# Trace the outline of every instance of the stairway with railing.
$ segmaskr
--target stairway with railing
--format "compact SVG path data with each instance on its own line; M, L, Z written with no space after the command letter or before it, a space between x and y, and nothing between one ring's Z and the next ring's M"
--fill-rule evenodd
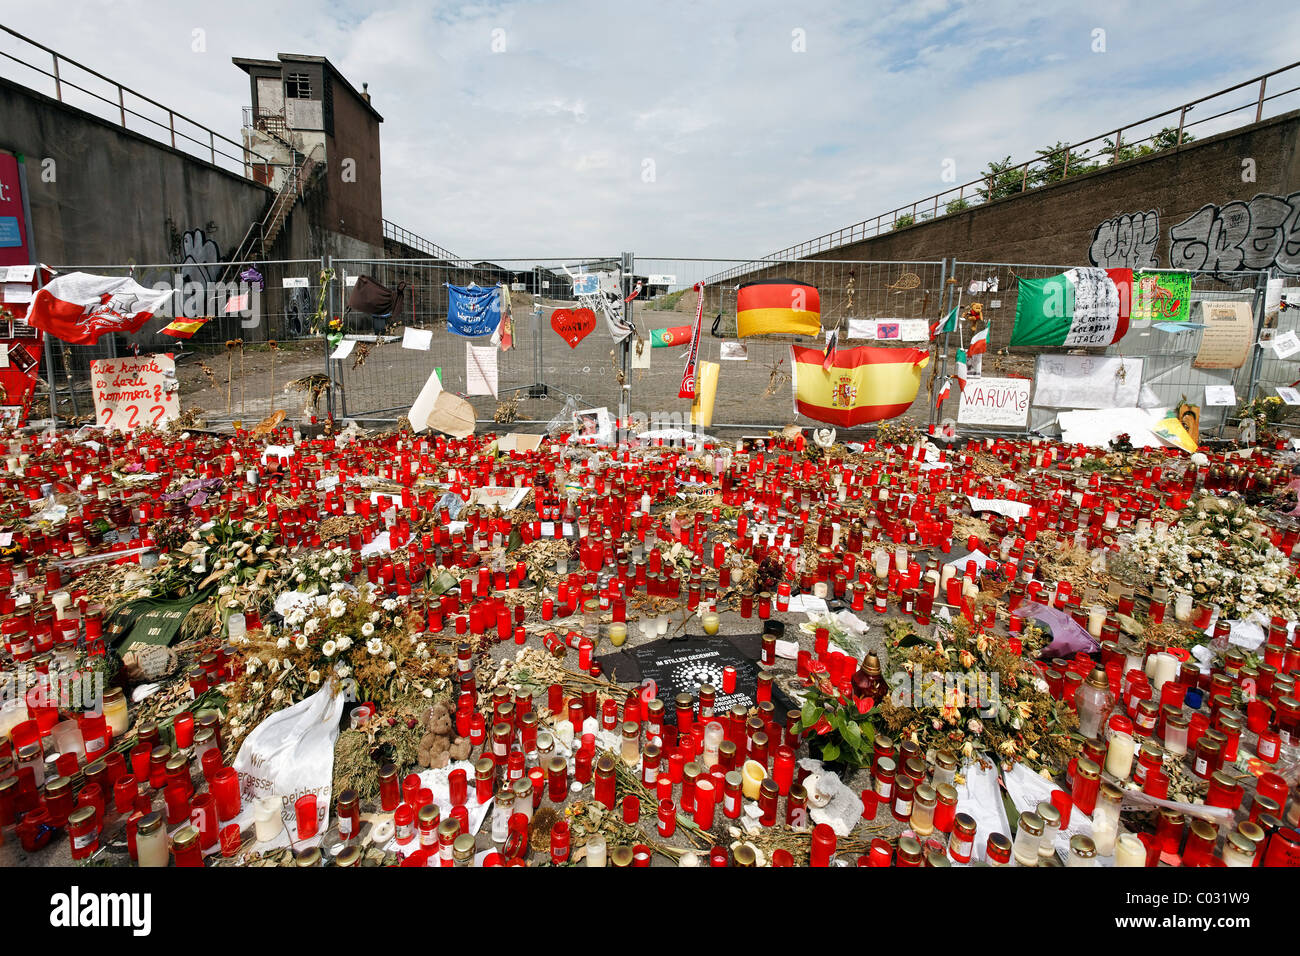
M288 170L284 182L276 193L262 219L253 221L230 259L221 277L222 282L228 282L242 265L256 259L267 257L274 243L282 231L288 217L302 196L321 162L318 158L323 150L322 146L316 145L306 157L295 151L293 155L293 164Z

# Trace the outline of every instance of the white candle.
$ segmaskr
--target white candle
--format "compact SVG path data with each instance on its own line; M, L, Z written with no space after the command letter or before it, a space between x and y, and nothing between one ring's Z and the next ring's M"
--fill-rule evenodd
M1185 622L1191 620L1192 610L1192 595L1187 593L1178 593L1175 598L1174 609L1176 619L1181 622Z
M1105 765L1107 772L1121 781L1127 780L1131 772L1135 748L1134 738L1125 732L1113 732L1110 736Z
M1180 668L1180 662L1175 656L1166 652L1155 655L1155 672L1153 676L1153 684L1155 690L1158 694L1166 683L1177 678Z
M1146 847L1136 835L1129 833L1124 833L1119 836L1116 843L1115 856L1115 866L1120 867L1146 867Z
M255 828L255 834L258 842L266 842L277 836L283 828L281 799L277 797L266 797L257 801L254 812Z
M1091 636L1095 638L1100 638L1107 613L1105 606L1098 604L1094 604L1089 608L1088 627L1088 631Z
M586 866L591 867L604 867L606 862L606 838L599 834L593 834L586 843Z

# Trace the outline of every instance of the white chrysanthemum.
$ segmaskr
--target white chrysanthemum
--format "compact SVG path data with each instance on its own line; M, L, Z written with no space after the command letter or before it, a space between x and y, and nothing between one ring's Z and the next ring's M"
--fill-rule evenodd
M304 651L308 646L308 639L306 635L300 635L295 642L295 647L300 651Z
M383 652L383 642L378 638L373 638L367 642L366 648L368 653L373 656L376 656Z
M373 635L375 629L372 623L367 622L362 625L361 630L362 635L368 638Z
M342 600L335 598L329 602L328 609L332 618L340 618L346 611L346 605Z
M278 649L282 650L287 649L290 643L288 636L282 636L277 640L276 645Z
M333 656L337 649L336 641L328 640L323 643L321 650L323 654L328 658Z

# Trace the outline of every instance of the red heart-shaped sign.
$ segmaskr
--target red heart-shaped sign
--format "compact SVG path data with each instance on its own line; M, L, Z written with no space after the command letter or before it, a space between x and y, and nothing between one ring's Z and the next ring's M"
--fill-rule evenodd
M592 310L584 307L573 310L563 309L558 309L553 312L551 319L551 324L554 331L569 344L571 348L575 348L595 327L596 317Z

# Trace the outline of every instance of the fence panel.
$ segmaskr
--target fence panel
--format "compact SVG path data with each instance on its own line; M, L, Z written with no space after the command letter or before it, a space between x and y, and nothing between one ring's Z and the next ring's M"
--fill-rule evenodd
M849 319L907 319L933 321L939 313L944 283L943 261L889 262L827 259L772 261L636 256L636 275L647 282L647 292L634 303L634 320L640 334L647 337L652 329L692 326L698 301L693 285L704 282L704 308L699 359L721 364L712 427L778 427L797 420L794 414L790 375L790 344L821 345L825 338L785 335L736 338L736 299L740 283L780 277L810 284L818 288L823 332L839 328L841 347L892 344L850 337ZM690 401L678 398L687 348L675 346L650 349L650 368L630 371L632 412L651 421L690 423ZM745 360L721 360L723 344L743 344ZM911 416L924 418L924 388ZM924 347L925 338L898 344Z
M89 346L50 340L51 369L43 369L42 378L54 378L58 414L82 418L93 414L93 398L90 393L90 362L113 357L167 351L179 355L178 370L189 403L206 416L261 419L274 408L294 408L294 403L280 394L286 382L323 369L320 340L328 311L316 318L324 290L321 260L268 260L252 264L262 281L251 275L240 278L250 264L187 261L179 264L57 266L57 273L85 272L96 275L131 278L144 287L174 290L169 316L157 317L136 333L105 335ZM190 340L163 335L159 331L180 315L210 319ZM268 353L271 340L278 344L275 357ZM197 371L200 362L211 370L211 375Z
M1281 276L1281 300L1287 304L1286 308L1277 310L1274 316L1266 316L1265 327L1260 339L1267 339L1260 346L1255 379L1255 393L1238 397L1244 399L1252 397L1276 397L1278 388L1299 387L1296 380L1300 380L1300 351L1281 358L1270 342L1291 331L1300 336L1300 276ZM1288 405L1283 411L1282 424L1294 424L1297 417L1297 407Z
M1056 351L1143 359L1139 405L1146 407L1174 407L1182 398L1201 407L1201 434L1219 431L1235 416L1235 406L1208 406L1205 402L1205 386L1233 385L1239 402L1248 399L1252 386L1250 353L1241 367L1226 369L1198 368L1195 363L1204 339L1202 308L1217 302L1247 302L1256 327L1260 317L1264 274L1259 272L1190 272L1190 304L1186 330L1174 332L1161 329L1152 321L1132 321L1129 332L1115 345L1105 349L1050 349L1009 347L1021 279L1042 279L1060 274L1073 266L1009 263L954 262L952 303L961 315L974 303L980 303L990 323L990 346L982 364L984 377L1025 377L1034 380L1037 355ZM1052 430L1060 409L1037 406L1036 391L1032 393L1028 431ZM937 418L958 419L959 391L956 387L938 411ZM959 336L950 334L949 351L955 355ZM1180 270L1149 269L1144 272L1168 275ZM981 430L962 425L962 431Z
M334 314L344 315L347 335L362 338L347 358L328 362L335 385L335 411L345 416L396 419L407 413L434 368L440 369L443 388L468 398L480 421L492 421L501 403L511 406L515 422L544 423L561 411L569 398L586 407L608 406L615 413L619 397L614 348L600 316L594 329L573 349L550 328L554 310L578 306L567 273L610 271L618 267L619 257L576 257L567 259L482 261L474 264L433 259L333 259L336 289ZM473 283L485 287L502 283L510 285L515 347L497 354L498 395L467 396L467 346L488 347L490 339L465 339L447 329L448 284L465 287ZM394 315L378 338L371 317L344 308L357 276L366 274L388 288L407 283L398 315ZM402 348L403 331L409 327L433 332L429 351Z

